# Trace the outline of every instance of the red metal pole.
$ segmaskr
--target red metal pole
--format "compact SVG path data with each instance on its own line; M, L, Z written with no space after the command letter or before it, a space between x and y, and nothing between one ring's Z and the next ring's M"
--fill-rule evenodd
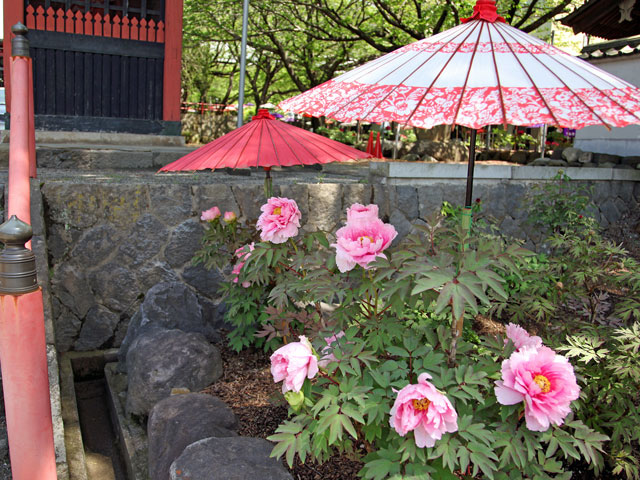
M29 104L28 109L28 140L29 154L30 178L37 178L36 156L35 133L34 101L33 72L33 62L31 58L27 58L28 64L28 87L29 95L28 100Z
M8 208L10 220L0 226L0 241L6 245L0 253L0 359L13 480L56 480L56 468L47 362L42 293L37 284L35 262L35 255L23 245L31 239L32 229L28 224L17 219L16 214L30 222L30 197L28 125L29 95L28 89L29 51L25 25L17 24L11 29L16 36L12 42L11 73L13 86L9 156L9 189Z
M12 473L14 480L53 480L57 479L47 364L42 293L40 289L33 292L18 296L0 294L0 359L2 370L2 378Z
M30 181L29 176L30 170L28 128L29 124L28 116L29 108L28 75L29 71L28 50L28 44L26 48L14 53L11 58L12 96L12 110L10 116L9 174L8 217L15 215L26 223L30 224ZM26 42L24 35L26 31L25 25L18 24L11 29L16 35L13 44L17 41Z

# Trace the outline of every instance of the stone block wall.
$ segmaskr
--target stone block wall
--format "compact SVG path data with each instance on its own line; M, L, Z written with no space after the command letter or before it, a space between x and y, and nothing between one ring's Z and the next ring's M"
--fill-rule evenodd
M264 197L262 186L236 184L180 184L160 179L146 182L132 180L113 183L80 183L60 181L45 182L41 187L49 258L53 324L58 351L89 350L118 347L124 337L130 318L136 311L148 289L161 281L183 281L195 291L211 323L221 324L222 313L216 293L222 276L191 264L191 259L199 246L203 228L199 220L200 212L216 204L223 211L234 210L241 219L257 220ZM401 238L410 232L413 226L438 209L445 200L459 205L464 197L464 182L436 181L429 185L329 184L287 184L274 186L275 194L295 199L301 210L304 231L334 230L342 225L347 207L356 202L379 204L381 217L395 225ZM474 196L482 199L485 213L495 218L503 233L527 240L534 248L540 239L522 222L527 215L526 208L518 207L533 182L499 181L475 185ZM603 225L616 221L640 203L640 182L608 181L594 183L594 200L599 209L594 213Z

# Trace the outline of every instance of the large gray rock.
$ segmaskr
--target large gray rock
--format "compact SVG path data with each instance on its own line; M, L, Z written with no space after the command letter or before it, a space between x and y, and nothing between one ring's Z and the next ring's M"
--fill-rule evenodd
M159 329L177 329L187 332L194 332L202 334L210 341L217 341L219 336L216 326L210 322L203 314L203 310L197 297L186 285L180 282L165 282L153 286L147 293L139 310L132 318L129 324L127 332L119 351L119 371L126 371L127 353L130 346L141 333Z
M562 158L568 162L574 162L578 161L582 152L581 150L573 147L568 147L563 150L562 154ZM582 162L585 163L587 162Z
M266 440L248 437L237 437L233 438L210 438L198 441L188 446L184 451L172 464L170 468L170 480L185 480L189 479L208 480L292 480L291 476L279 461L273 458L268 458L274 445Z
M197 391L215 382L222 374L223 367L219 350L208 342L201 334L184 332L179 330L158 330L143 333L137 337L128 350L127 357L128 379L126 408L128 413L144 416L148 414L156 403L169 396L173 388L186 388L192 391Z
M216 297L221 283L224 281L224 277L215 269L208 270L201 264L196 265L189 265L184 268L182 275L182 279L199 293L208 297Z
M308 186L309 198L309 205L313 205L313 214L309 219L302 218L301 223L307 231L315 231L319 230L332 231L338 226L342 213L342 185L338 184L313 184Z
M181 395L173 395L162 400L155 405L150 413L147 426L149 473L151 480L168 480L171 463L180 455L187 446L199 440L212 437L230 437L238 435L234 431L238 426L238 421L229 407L219 399L210 395L197 393L190 393Z
M81 351L96 350L102 348L114 335L115 331L120 319L119 315L100 305L96 305L89 310L80 332L80 335L74 346L76 351Z
M53 277L51 281L51 286L55 296L58 300L78 317L83 318L94 304L93 293L90 289L85 275L86 267L79 264L69 262L65 262L55 268Z

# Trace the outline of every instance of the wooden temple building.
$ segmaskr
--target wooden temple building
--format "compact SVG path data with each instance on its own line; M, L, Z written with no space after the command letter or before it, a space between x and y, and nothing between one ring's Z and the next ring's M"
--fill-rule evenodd
M180 135L180 84L182 29L182 0L4 0L4 75L8 110L10 114L10 85L11 26L19 22L27 26L34 74L34 106L36 130L49 130Z

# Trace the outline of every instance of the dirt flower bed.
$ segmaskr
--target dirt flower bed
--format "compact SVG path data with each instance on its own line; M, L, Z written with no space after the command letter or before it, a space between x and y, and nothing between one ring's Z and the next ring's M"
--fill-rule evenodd
M239 421L240 425L238 433L243 436L265 438L273 434L278 426L287 418L287 406L280 392L280 386L274 383L270 372L269 355L259 350L248 349L238 353L233 352L226 344L219 344L223 360L224 370L223 377L213 385L206 388L203 392L220 398L233 410ZM295 480L354 480L358 478L357 473L362 467L361 463L342 456L335 456L320 466L308 460L302 465L296 457L296 463L290 471Z

